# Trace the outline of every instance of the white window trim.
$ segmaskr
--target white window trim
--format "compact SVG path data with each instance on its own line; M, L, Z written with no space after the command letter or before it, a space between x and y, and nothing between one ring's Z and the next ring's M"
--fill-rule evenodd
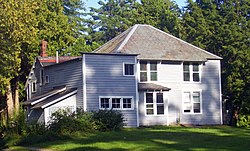
M144 106L145 116L162 116L166 116L167 115L167 111L166 109L167 107L166 102L167 104L166 95L164 92L156 91L147 91L149 92L144 92ZM146 100L146 93L153 93L153 104L154 114L150 115L147 114L146 109L147 109L146 106L147 105ZM162 103L157 103L156 101L157 97L157 93L163 93L163 100L164 110L164 114L160 114L158 115L157 112L157 104L161 104Z
M195 89L193 90L183 90L182 93L182 113L185 114L193 114L198 115L199 114L203 114L203 109L202 108L203 104L202 99L202 90L200 89ZM193 108L193 103L194 105L193 100L193 93L195 92L199 92L200 94L200 113L194 113ZM188 112L184 112L184 94L185 92L189 92L191 95L191 112L187 113Z
M123 76L135 76L135 64L134 63L124 62L123 63ZM125 72L125 64L128 64L133 65L133 70L134 68L133 75L126 75Z
M36 81L32 81L31 84L31 93L33 93L37 92L37 82ZM33 86L35 86L35 91L33 91ZM36 85L33 85L34 84Z
M106 109L111 110L109 109L116 110L134 110L134 97L132 96L99 96L99 109L104 110ZM120 108L112 108L112 98L119 98L121 99L120 104ZM109 100L109 108L101 108L101 98L108 98ZM125 98L130 98L131 100L131 108L123 108L123 99Z
M140 60L139 63L139 69L138 67L139 71L139 75L138 78L140 82L144 82L145 83L150 82L154 82L159 81L158 77L159 79L158 73L159 75L159 68L160 62L158 61L149 61ZM147 81L141 81L140 76L141 73L140 64L141 61L144 62L148 63L147 64L147 71L146 69L147 75ZM156 73L157 79L156 81L152 81L151 79L151 75L150 64L152 62L156 62L157 66L157 70L156 71L157 75Z
M184 81L184 63L183 61L182 63L182 81L185 83L201 83L202 75L201 77L202 73L201 75L202 65L202 63L198 62L197 62L199 70L200 71L196 73L198 73L199 73L199 81L193 81L193 73L194 73L196 72L194 72L193 71L193 64L196 62L185 62L186 63L190 64L189 65L190 81Z

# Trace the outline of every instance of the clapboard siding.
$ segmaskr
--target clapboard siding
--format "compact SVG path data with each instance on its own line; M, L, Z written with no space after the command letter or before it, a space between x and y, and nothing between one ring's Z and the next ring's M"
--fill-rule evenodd
M80 59L77 59L69 61L67 63L63 63L55 65L45 67L44 72L46 73L44 74L49 76L49 83L44 85L45 86L40 86L43 88L43 92L49 91L50 90L54 87L64 85L66 85L67 88L77 88L76 103L77 108L83 108L83 93L82 85L83 81L82 76L82 60Z
M136 64L135 59L136 56L116 55L98 55L84 54L86 69L85 74L86 72L86 89L87 109L88 111L93 110L99 110L99 96L129 96L133 97L134 110L121 110L124 116L125 122L128 126L136 126L137 122L136 115L136 91L137 93L136 87L135 76L123 76L123 63L131 63Z
M158 81L153 83L162 85L172 89L168 93L168 119L170 124L176 124L179 119L180 123L187 124L221 124L221 112L220 105L221 107L220 96L220 60L209 60L202 65L201 70L201 82L196 83L192 82L183 82L183 71L182 64L177 62L175 63L171 62L171 63L166 62L159 64L158 71ZM182 110L182 96L184 91L194 91L199 89L202 93L202 114L184 114ZM167 124L166 118L167 116L163 117L161 122L159 122L159 117L155 116L155 119L144 115L144 111L140 110L145 110L145 106L143 96L141 92L139 96L140 116L140 124L154 123L159 124Z

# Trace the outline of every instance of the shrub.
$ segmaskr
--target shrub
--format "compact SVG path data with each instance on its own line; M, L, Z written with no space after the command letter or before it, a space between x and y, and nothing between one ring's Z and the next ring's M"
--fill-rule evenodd
M52 114L51 119L48 126L49 130L57 135L65 135L70 134L74 132L80 131L81 132L91 132L95 130L96 126L94 121L93 120L92 115L91 113L83 112L82 110L78 110L74 113L70 113L69 111L65 110L60 110Z
M120 111L110 110L101 110L93 112L93 118L98 126L98 130L103 131L117 130L121 129L124 125L124 121L122 113Z
M237 125L239 127L244 127L249 128L250 126L250 115L244 115L240 114L238 118Z

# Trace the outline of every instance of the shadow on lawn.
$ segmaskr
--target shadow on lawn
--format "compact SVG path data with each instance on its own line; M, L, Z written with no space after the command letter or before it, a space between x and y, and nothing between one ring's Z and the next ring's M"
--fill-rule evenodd
M76 151L87 150L115 150L115 151L119 150L123 151L124 150L226 150L230 151L239 150L248 150L250 146L249 144L250 140L249 130L234 128L223 127L217 128L181 128L166 127L162 128L147 128L137 129L129 130L131 129L126 129L122 131L105 133L101 133L85 138L74 139L66 141L65 143L73 144L77 146L68 150ZM48 143L47 147L51 146Z

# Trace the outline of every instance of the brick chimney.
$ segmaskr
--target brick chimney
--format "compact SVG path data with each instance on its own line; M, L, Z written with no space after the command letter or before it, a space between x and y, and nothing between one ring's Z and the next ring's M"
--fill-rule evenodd
M43 57L47 57L48 55L46 53L48 42L44 40L41 41L40 50L40 56Z

